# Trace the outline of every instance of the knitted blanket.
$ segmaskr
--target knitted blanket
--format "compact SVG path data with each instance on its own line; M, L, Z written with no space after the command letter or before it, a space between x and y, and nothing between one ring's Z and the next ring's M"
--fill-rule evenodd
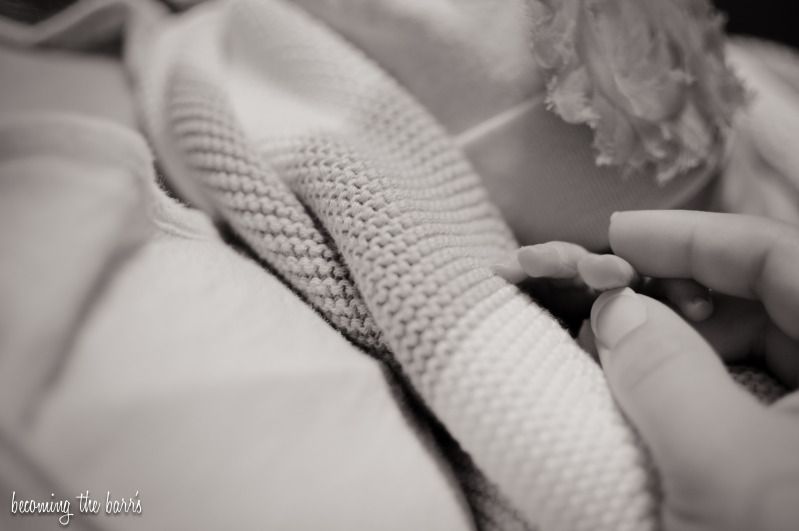
M516 246L511 233L491 203L470 164L428 112L374 62L303 10L277 0L244 0L201 5L177 20L164 20L133 37L137 56L132 62L149 134L172 187L222 220L271 269L352 342L389 363L458 445L448 449L458 464L478 525L484 529L646 530L657 527L657 480L644 449L614 404L600 369L547 312L514 286L493 275L488 267Z
M158 63L140 72L148 126L166 170L181 193L212 209L280 276L347 337L365 349L393 359L418 395L501 494L478 497L476 514L482 526L504 529L538 525L543 529L647 529L655 525L655 497L643 450L615 407L599 367L585 355L555 320L515 287L494 276L487 267L516 246L510 232L488 200L477 175L432 117L380 68L338 36L299 9L281 2L242 1L201 6L156 34L150 56Z
M372 60L304 11L278 0L244 0L210 3L174 19L159 6L137 0L86 0L32 29L2 24L2 37L16 45L81 48L117 32L124 23L129 35L124 49L135 80L148 134L171 187L228 225L258 258L353 343L387 363L407 385L408 399L422 403L416 411L430 425L458 474L480 529L652 529L657 527L657 478L643 447L614 405L601 372L552 317L515 287L492 275L487 266L517 245L466 159L436 120ZM744 382L768 399L776 389L754 373L744 373Z

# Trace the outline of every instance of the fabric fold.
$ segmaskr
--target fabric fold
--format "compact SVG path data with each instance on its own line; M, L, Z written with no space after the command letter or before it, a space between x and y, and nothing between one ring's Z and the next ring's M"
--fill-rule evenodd
M141 174L149 170L151 159L141 138L108 121L88 118L78 115L44 113L40 115L0 116L0 244L4 250L0 266L3 272L0 284L4 312L0 319L4 328L0 343L0 390L2 395L0 417L4 426L17 426L23 431L35 416L50 383L58 378L59 370L65 363L76 333L112 271L141 244L148 232L148 223L139 210L143 203ZM116 206L113 210L106 208L109 202Z
M151 126L165 133L186 170L182 178L277 271L289 279L298 263L309 274L292 285L308 299L330 286L333 304L315 305L322 313L363 304L396 362L423 400L513 509L493 498L491 520L497 530L539 525L543 529L646 529L655 526L655 506L644 452L614 405L599 368L581 351L557 322L525 295L491 274L487 266L517 244L488 198L476 173L437 122L378 66L307 14L283 2L235 2L195 8L152 48L162 57L163 72L156 78L147 78L147 71L136 72L150 94L159 94L163 106L149 109ZM335 276L311 250L313 241L335 253L351 276L351 284ZM280 244L277 237L295 223L308 231L299 242ZM282 190L284 182L292 189L304 211ZM358 331L343 326L342 331L353 339ZM314 240L317 221L325 239ZM167 46L181 41L179 49Z

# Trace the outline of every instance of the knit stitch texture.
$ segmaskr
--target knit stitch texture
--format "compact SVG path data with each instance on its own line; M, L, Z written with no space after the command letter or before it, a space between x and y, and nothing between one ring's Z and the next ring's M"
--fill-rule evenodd
M148 80L146 70L138 74L162 94L161 105L148 110L150 123L162 123L190 182L215 211L262 259L342 333L364 349L391 361L481 472L464 486L482 529L646 530L657 527L657 479L644 448L615 406L599 367L583 352L553 318L518 289L493 275L488 266L517 246L509 230L488 199L477 175L435 120L371 60L303 11L279 1L244 0L205 7L168 30L181 35L156 51L167 56L164 76ZM255 99L277 90L305 102L319 120L291 120L291 112L253 116L236 96L245 84ZM237 79L232 65L244 65L253 76Z

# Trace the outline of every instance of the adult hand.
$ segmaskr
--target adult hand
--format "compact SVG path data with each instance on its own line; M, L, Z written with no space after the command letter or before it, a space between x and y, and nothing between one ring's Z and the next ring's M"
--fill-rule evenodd
M664 493L663 520L666 530L778 530L799 529L799 396L795 392L770 407L761 404L730 378L711 342L724 341L718 325L710 324L705 337L660 301L623 289L602 294L593 306L591 322L601 361L615 398L650 448L662 478ZM681 211L616 213L611 221L610 240L613 251L642 274L658 278L690 279L726 296L716 310L737 346L746 345L760 351L774 375L792 388L796 388L799 369L799 231L790 226L746 216Z
M600 292L622 287L633 286L638 290L667 301L679 310L683 316L694 322L702 322L713 314L713 304L707 289L692 280L684 279L660 279L642 278L626 260L613 254L599 254L591 252L576 244L562 241L552 241L523 247L516 250L502 262L493 266L495 273L513 283L521 284L541 304L568 324L573 325L585 324L580 331L580 344L587 350L593 352L593 338L584 335L591 307Z

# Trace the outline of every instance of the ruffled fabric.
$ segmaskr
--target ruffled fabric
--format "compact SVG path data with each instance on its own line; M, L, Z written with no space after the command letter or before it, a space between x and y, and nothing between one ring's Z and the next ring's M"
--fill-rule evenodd
M704 0L529 0L534 53L548 77L548 105L567 122L588 124L593 130L597 164L619 166L624 175L651 174L661 184L692 170L715 168L719 162L734 112L746 101L746 92L727 66L723 54L722 17Z

